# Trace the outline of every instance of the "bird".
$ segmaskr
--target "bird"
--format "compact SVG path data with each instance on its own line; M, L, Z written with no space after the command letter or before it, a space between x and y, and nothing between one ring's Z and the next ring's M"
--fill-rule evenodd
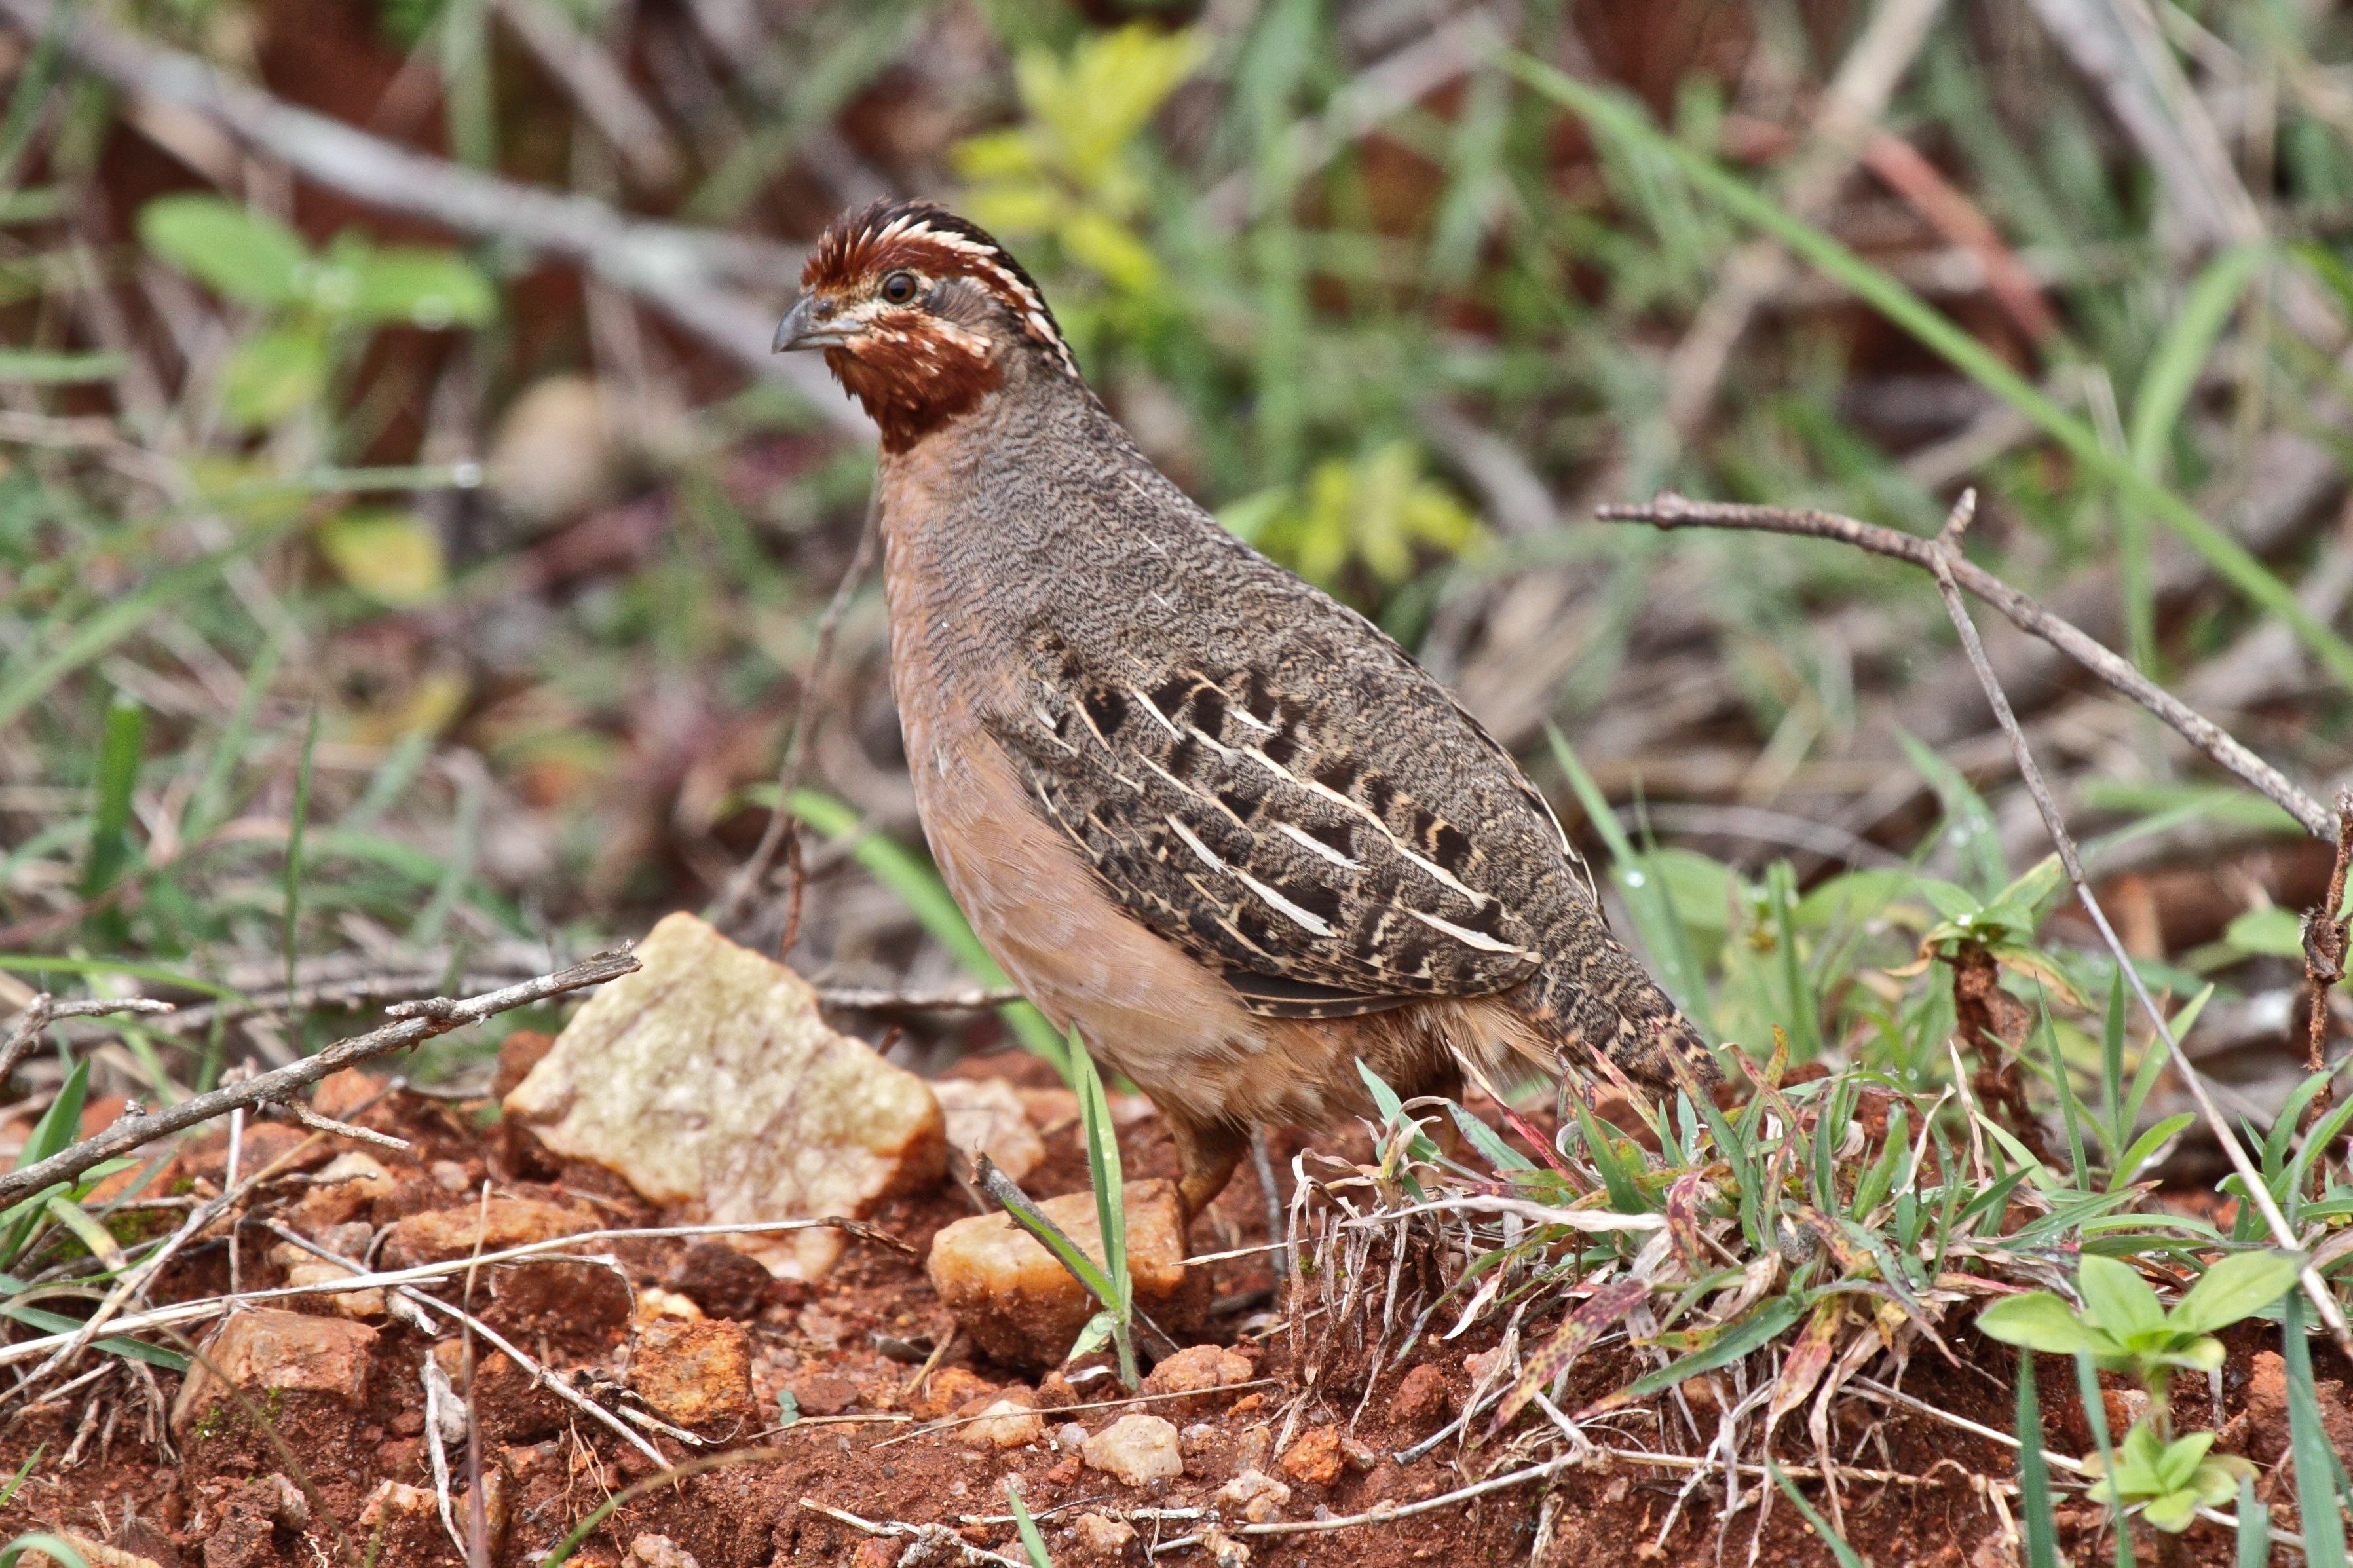
M800 294L776 329L776 351L817 351L880 431L877 489L892 678L922 830L943 879L979 940L1019 991L1154 1103L1174 1142L1183 1212L1197 1216L1227 1184L1257 1125L1318 1125L1374 1110L1366 1068L1402 1097L1460 1092L1515 1063L1554 1072L1575 1064L1651 1091L1703 1090L1721 1076L1704 1039L1609 927L1594 879L1544 796L1476 720L1390 636L1237 538L1153 464L1091 388L1038 283L987 231L928 201L886 200L837 216L807 255Z

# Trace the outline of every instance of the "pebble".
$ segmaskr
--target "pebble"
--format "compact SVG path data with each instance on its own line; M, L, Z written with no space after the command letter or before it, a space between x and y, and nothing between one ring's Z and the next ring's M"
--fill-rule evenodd
M926 1268L934 1287L957 1322L991 1358L1012 1365L1050 1366L1061 1362L1097 1303L1044 1247L1002 1213L960 1219L936 1234ZM1199 1322L1207 1308L1207 1276L1186 1269L1185 1224L1173 1183L1156 1180L1126 1184L1124 1199L1130 1272L1135 1306L1166 1329L1181 1332ZM1103 1251L1094 1198L1084 1191L1044 1201L1039 1206L1082 1250L1100 1261Z
M1290 1487L1255 1468L1244 1468L1217 1493L1217 1501L1224 1507L1240 1510L1249 1523L1264 1523L1278 1516L1280 1510L1290 1501L1293 1493Z
M1182 1476L1185 1470L1177 1428L1164 1417L1131 1413L1084 1441L1081 1451L1086 1466L1134 1488Z
M1071 1534L1081 1552L1090 1560L1099 1562L1119 1562L1124 1560L1138 1536L1134 1527L1123 1521L1116 1521L1101 1514L1082 1512L1072 1524Z
M1045 1423L1033 1407L1014 1398L999 1398L987 1405L978 1414L978 1418L966 1423L957 1433L957 1442L967 1448L1011 1449L1042 1440L1046 1435Z
M751 1419L754 1410L750 1377L751 1363L747 1337L741 1324L724 1321L688 1321L663 1318L644 1327L635 1345L628 1383L658 1414L680 1426L692 1427Z
M1345 1463L1340 1436L1335 1427L1324 1426L1308 1429L1282 1454L1278 1468L1295 1483L1326 1488L1339 1478Z
M947 1142L969 1159L984 1152L1008 1177L1018 1184L1045 1161L1047 1152L1018 1089L1003 1079L940 1079L930 1084L944 1113Z
M1089 1436L1087 1429L1080 1423L1073 1421L1063 1424L1055 1433L1055 1446L1064 1452L1077 1452L1082 1447Z
M184 1440L198 1415L227 1394L227 1386L320 1394L357 1408L365 1403L370 1359L378 1334L375 1329L344 1320L258 1307L233 1314L205 1348L205 1356L191 1365L172 1409L172 1430Z

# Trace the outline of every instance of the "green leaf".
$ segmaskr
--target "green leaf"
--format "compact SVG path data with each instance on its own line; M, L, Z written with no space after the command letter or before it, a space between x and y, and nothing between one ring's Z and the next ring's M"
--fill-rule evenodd
M2252 1475L2239 1478L2237 1487L2234 1568L2267 1568L2273 1556L2268 1507L2256 1499Z
M2223 932L2223 941L2240 952L2299 960L2303 957L2301 922L2294 911L2277 906L2268 905L2241 912L2229 922Z
M2083 1351L2104 1354L2108 1347L2105 1339L2092 1331L2070 1305L2051 1291L2035 1291L2005 1298L1989 1305L1978 1315L1978 1327L1987 1337L2044 1353L2071 1354Z
M333 259L352 274L347 310L353 318L370 322L407 324L430 330L483 325L496 314L497 295L489 279L469 258L450 250L415 247L376 248L362 246L338 246Z
M346 583L375 602L397 609L419 608L438 602L446 587L447 572L440 537L432 525L415 513L370 510L347 512L322 525L317 533L322 552Z
M142 243L155 256L235 301L259 307L291 306L306 298L306 274L312 262L308 247L298 234L277 218L237 206L214 195L186 194L160 197L141 210L137 226Z
M0 1568L19 1568L26 1553L37 1551L45 1553L61 1568L91 1568L79 1552L58 1536L46 1531L32 1531L17 1536L0 1548Z
M1783 1294L1765 1302L1704 1348L1645 1374L1602 1402L1610 1406L1651 1396L1699 1373L1727 1364L1768 1342L1795 1323L1810 1305L1798 1295Z
M2137 1138L2117 1161L2109 1183L2110 1192L2120 1192L2129 1185L2134 1175L2168 1142L2198 1119L2195 1112L2182 1112L2160 1121Z
M2132 1266L2105 1255L2086 1253L2082 1258L2078 1282L2090 1322L2120 1340L2130 1334L2161 1331L2166 1327L2164 1308L2153 1289Z
M2206 1334L2253 1316L2272 1305L2295 1283L2302 1261L2295 1255L2274 1249L2231 1254L2216 1261L2182 1298L2167 1319L2168 1326L2179 1331Z
M324 331L314 322L297 320L249 336L235 347L221 369L220 390L222 412L239 430L258 431L273 426L323 396L330 374L329 346Z

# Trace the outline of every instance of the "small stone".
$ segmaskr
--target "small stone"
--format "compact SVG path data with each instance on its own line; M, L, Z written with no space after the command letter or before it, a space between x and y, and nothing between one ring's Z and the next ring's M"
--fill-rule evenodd
M1189 1459L1206 1451L1219 1442L1223 1436L1222 1429L1213 1423L1204 1421L1192 1424L1183 1428L1180 1434L1180 1442L1183 1453Z
M1029 1119L1018 1090L1002 1079L943 1079L932 1081L932 1089L944 1114L947 1142L969 1159L984 1153L1011 1180L1019 1183L1045 1161L1046 1146Z
M896 1538L871 1537L861 1541L849 1560L849 1568L896 1568L902 1557L907 1542Z
M1345 1465L1340 1435L1335 1426L1324 1426L1311 1428L1293 1442L1282 1456L1278 1467L1293 1483L1327 1488L1340 1477Z
M387 1268L396 1269L500 1251L600 1228L595 1215L583 1210L537 1200L493 1196L487 1204L469 1203L452 1208L412 1215L393 1224L381 1255Z
M1212 1396L1216 1390L1253 1379L1256 1369L1249 1358L1224 1347L1205 1344L1184 1348L1159 1363L1143 1379L1142 1393L1154 1395L1200 1395L1177 1401L1166 1409L1172 1415L1206 1415L1219 1402Z
M705 1316L700 1305L690 1298L659 1287L649 1287L638 1291L631 1314L632 1323L640 1328L659 1319L670 1319L691 1321L703 1321Z
M1062 1372L1059 1369L1047 1373L1039 1382L1037 1387L1039 1406L1042 1409L1057 1410L1069 1408L1079 1402L1078 1392Z
M1046 1471L1046 1479L1050 1484L1060 1487L1067 1487L1077 1483L1082 1472L1082 1461L1074 1452Z
M757 1316L772 1278L766 1268L743 1250L723 1243L700 1243L686 1247L664 1276L665 1287L695 1301L709 1316L746 1321Z
M808 1415L832 1415L841 1414L859 1402L858 1385L841 1376L819 1373L797 1380L791 1386L801 1411Z
M1101 1514L1087 1512L1080 1515L1072 1524L1071 1534L1080 1551L1088 1561L1102 1563L1120 1563L1127 1560L1138 1538L1134 1527L1123 1521L1116 1521Z
M1185 1473L1178 1430L1164 1417L1131 1413L1084 1441L1081 1451L1086 1466L1134 1488L1175 1478Z
M683 1321L665 1318L647 1326L635 1344L628 1383L658 1414L680 1426L694 1427L750 1419L754 1413L748 1338L742 1325L726 1321Z
M316 1237L328 1226L353 1222L368 1212L376 1200L390 1196L399 1184L382 1163L367 1152L355 1151L337 1155L312 1176L312 1185L289 1216L295 1228Z
M1250 1550L1216 1525L1210 1525L1202 1533L1201 1547L1218 1568L1245 1568L1250 1558Z
M465 1166L456 1162L448 1160L436 1160L428 1167L428 1173L435 1184L446 1192L459 1193L466 1192L471 1184L469 1173Z
M693 1555L664 1535L640 1532L631 1542L628 1562L638 1568L701 1568L701 1564Z
M920 1419L935 1420L966 1405L976 1398L996 1395L999 1386L977 1375L967 1367L956 1366L938 1370L925 1382L913 1409Z
M1074 1453L1081 1450L1090 1436L1085 1426L1074 1420L1063 1424L1055 1430L1054 1442L1059 1450Z
M1293 1496L1290 1487L1255 1468L1244 1468L1217 1492L1217 1500L1223 1507L1239 1510L1250 1523L1264 1523L1274 1518Z
M205 1348L205 1357L191 1364L172 1411L172 1428L184 1441L198 1415L227 1395L227 1387L320 1395L356 1408L365 1404L370 1359L377 1336L375 1329L344 1321L272 1309L253 1309L233 1313Z
M1033 1407L1014 1398L998 1398L982 1409L976 1419L965 1424L956 1434L957 1443L967 1448L1011 1449L1042 1440L1046 1435L1045 1423Z
M942 1111L926 1084L822 1022L815 992L790 969L727 940L703 921L682 912L664 918L635 950L640 969L606 986L575 1016L549 1052L502 1103L555 1155L595 1162L617 1173L649 1201L673 1208L687 1221L724 1223L866 1214L888 1196L929 1187L944 1172L946 1148ZM809 1279L828 1269L844 1245L839 1231L818 1227L744 1243L771 1271Z
M1060 1363L1097 1306L1092 1298L1042 1245L1001 1213L962 1219L937 1233L926 1268L933 1286L958 1323L990 1357L1012 1365L1046 1366ZM1135 1306L1166 1329L1181 1331L1198 1324L1206 1311L1208 1276L1186 1269L1185 1226L1174 1183L1157 1180L1127 1184L1124 1199L1129 1261ZM1083 1251L1100 1262L1103 1253L1094 1198L1083 1192L1047 1200L1038 1206Z
M1454 1405L1443 1371L1434 1364L1422 1363L1409 1370L1390 1400L1391 1417L1400 1426L1418 1430L1433 1426L1451 1415Z

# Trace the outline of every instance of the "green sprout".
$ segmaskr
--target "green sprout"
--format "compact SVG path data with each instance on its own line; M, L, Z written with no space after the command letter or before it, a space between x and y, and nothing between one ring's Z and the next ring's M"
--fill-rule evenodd
M2147 1390L2162 1420L2166 1384L2173 1369L2207 1373L2221 1366L2225 1352L2211 1331L2256 1314L2275 1302L2294 1283L2302 1263L2295 1255L2268 1249L2232 1254L2216 1262L2169 1311L2137 1269L2116 1258L2085 1254L2077 1282L2084 1304L2078 1310L2052 1291L2030 1291L1992 1304L1980 1314L1978 1327L1986 1336L2044 1354L2088 1354L2099 1369L2127 1373Z
M2105 1456L2095 1454L2085 1459L2086 1471L2100 1478L2085 1495L2124 1510L2138 1506L2146 1521L2158 1530L2176 1533L2187 1528L2200 1507L2214 1507L2232 1498L2242 1479L2253 1477L2257 1468L2240 1456L2210 1454L2216 1435L2210 1431L2195 1432L2164 1443L2150 1424L2143 1422L2134 1426L2116 1452L2114 1474L2105 1474Z

